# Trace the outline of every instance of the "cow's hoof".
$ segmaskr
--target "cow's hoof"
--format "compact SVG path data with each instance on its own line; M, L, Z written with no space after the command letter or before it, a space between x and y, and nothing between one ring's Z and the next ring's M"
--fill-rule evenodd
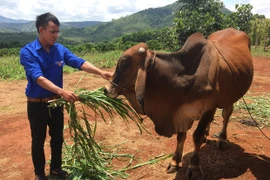
M186 175L187 179L195 179L196 177L196 175L197 173L195 168L188 168L187 173L186 171Z
M225 150L229 148L229 142L226 140L219 140L217 143L217 149L221 150Z
M193 168L195 167L191 168L188 168L188 169L186 173L186 177L189 179L197 179L200 175L201 174L202 179L205 179L205 175L201 166L198 167L200 168Z
M207 136L205 136L202 141L203 143L207 143L208 141L206 137Z
M169 162L169 166L168 166L166 171L168 175L169 174L176 173L179 168L178 166L173 165L170 163Z

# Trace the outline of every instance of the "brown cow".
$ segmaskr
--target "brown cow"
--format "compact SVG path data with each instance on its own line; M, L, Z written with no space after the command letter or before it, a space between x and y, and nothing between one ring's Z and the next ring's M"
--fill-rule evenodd
M199 120L198 125L193 134L194 148L194 153L190 160L187 176L192 178L194 170L199 167L199 149L208 134L210 124L217 108L223 108L222 114L224 119L223 126L219 139L219 146L226 140L226 131L228 122L233 110L233 104L246 93L252 83L253 73L253 67L252 58L250 52L250 44L249 37L243 32L231 28L215 32L205 39L201 33L195 33L188 38L184 45L179 51L170 53L162 53L149 50L146 44L141 43L130 48L123 53L119 60L111 83L106 85L104 92L108 97L115 98L119 95L124 95L133 107L138 113L147 115L154 123L156 132L161 135L169 137L176 133L178 145L166 173L173 173L179 168L182 157L184 143L186 138L186 133L191 127L194 121Z

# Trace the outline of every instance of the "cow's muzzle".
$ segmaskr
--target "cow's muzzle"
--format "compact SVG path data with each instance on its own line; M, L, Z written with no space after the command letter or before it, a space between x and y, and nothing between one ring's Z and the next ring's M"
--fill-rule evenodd
M106 86L105 84L104 93L105 95L111 98L117 98L118 94L118 91L117 93L116 88L114 88L111 84L107 84Z

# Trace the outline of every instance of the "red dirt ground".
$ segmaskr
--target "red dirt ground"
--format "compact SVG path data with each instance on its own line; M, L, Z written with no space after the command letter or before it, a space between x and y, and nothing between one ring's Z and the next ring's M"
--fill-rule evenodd
M203 145L201 149L201 165L206 175L206 179L212 180L225 179L250 180L270 180L270 141L262 135L256 127L244 125L235 120L239 115L235 112L233 120L229 123L228 132L229 148L223 151L217 150L215 146L211 143ZM31 142L29 125L26 113L26 99L24 94L26 81L5 82L0 82L0 168L0 180L27 180L34 179L33 168L30 151ZM120 119L116 118L115 124L106 124L101 120L98 125L96 141L103 142L108 145L114 145L128 140L128 142L119 148L122 153L134 154L139 158L141 163L164 153L167 154L173 153L176 145L176 137L168 138L158 136L154 131L152 122L147 117L145 120L146 127L152 134L143 133L141 136L138 129L132 122L127 125ZM175 174L166 174L165 172L169 159L164 160L153 165L148 165L129 171L129 179L161 180L170 179L176 180L185 179L185 174L188 164L188 160L193 150L192 137L192 133L196 124L194 124L188 135L184 148L183 167ZM254 95L259 96L270 92L270 59L260 58L254 58L254 64L255 70L254 81L250 89L250 93ZM89 89L96 89L103 86L107 82L98 76L88 75L82 81L80 86ZM72 90L84 72L77 72L68 75L64 75L65 89ZM210 130L210 135L220 131L222 123L220 115L216 115ZM47 137L45 148L48 161L50 156L49 137ZM270 128L263 128L263 130L268 137L270 136ZM46 165L46 172L48 172L48 165ZM67 124L67 115L65 120ZM114 72L114 69L109 70Z

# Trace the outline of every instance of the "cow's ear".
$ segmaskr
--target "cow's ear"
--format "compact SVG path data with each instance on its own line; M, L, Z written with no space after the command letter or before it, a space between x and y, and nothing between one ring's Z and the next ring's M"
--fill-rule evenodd
M150 63L150 61L152 58L151 53L146 50L143 49L145 48L140 48L140 53L145 53L145 57L140 63L139 61L139 66L136 80L135 84L135 88L136 96L138 102L140 106L144 113L144 97L146 82L147 75L147 71L149 67Z
M136 97L138 102L140 106L144 113L144 95L145 91L146 75L146 71L142 69L140 69L139 68L137 77L136 81L135 86Z

